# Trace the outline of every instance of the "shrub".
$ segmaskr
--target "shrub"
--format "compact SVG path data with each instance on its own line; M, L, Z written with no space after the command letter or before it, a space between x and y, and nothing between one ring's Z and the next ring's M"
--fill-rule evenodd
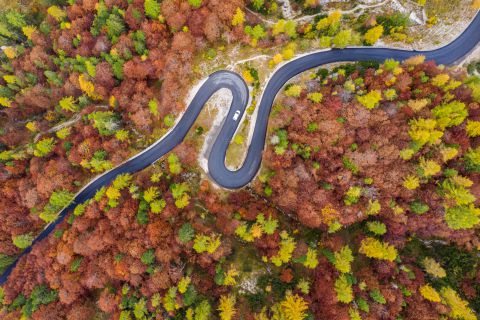
M285 95L291 97L299 97L301 93L302 89L301 86L297 85L289 85L287 89L285 91Z

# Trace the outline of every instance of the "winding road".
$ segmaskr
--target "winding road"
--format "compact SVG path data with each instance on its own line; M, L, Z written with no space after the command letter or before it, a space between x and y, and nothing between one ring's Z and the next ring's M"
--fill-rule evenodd
M465 31L453 41L447 45L431 51L413 51L387 48L369 47L351 47L343 49L335 49L307 54L290 61L279 68L270 79L266 86L258 106L258 112L252 137L246 157L241 168L235 171L231 171L226 167L225 160L226 153L233 136L240 123L249 99L249 90L242 77L235 73L228 71L219 71L210 75L199 89L182 117L170 132L145 150L113 169L97 177L76 194L72 202L60 212L58 218L47 226L37 237L30 246L23 251L12 265L8 267L0 277L0 285L4 284L20 258L29 253L34 245L49 235L76 205L84 202L93 197L98 189L108 184L119 174L137 172L152 164L181 143L206 103L215 92L223 88L230 90L233 96L229 111L211 148L208 160L208 173L211 179L221 186L228 189L235 189L243 187L253 179L260 168L267 130L268 120L272 105L277 94L289 79L305 71L328 63L354 61L382 61L388 58L403 60L415 55L424 55L427 60L434 60L439 64L452 64L459 61L475 48L480 40L480 13L477 14Z

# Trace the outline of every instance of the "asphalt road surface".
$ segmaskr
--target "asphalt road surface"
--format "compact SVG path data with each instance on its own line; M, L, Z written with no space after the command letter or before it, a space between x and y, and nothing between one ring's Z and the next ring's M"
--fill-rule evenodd
M83 188L75 197L71 204L62 210L56 220L48 225L37 237L30 247L26 248L12 265L8 267L0 277L0 285L5 283L20 257L30 252L33 245L47 236L65 217L77 205L93 197L98 189L108 184L119 174L137 172L152 164L181 143L195 121L205 104L214 93L223 88L230 90L233 96L230 109L214 142L211 147L208 159L208 174L215 183L227 189L235 189L243 187L253 179L260 168L265 141L269 116L273 102L277 94L289 79L307 70L326 64L336 62L361 61L383 61L390 58L400 61L419 54L426 56L426 60L434 60L439 64L453 64L461 59L474 49L480 40L480 15L478 14L463 33L446 46L430 51L413 51L388 48L368 47L354 47L342 49L333 49L304 55L285 64L274 73L266 86L259 104L253 135L243 165L236 171L229 170L225 164L225 156L232 137L240 123L248 102L249 96L248 88L242 77L235 73L228 71L219 71L211 74L198 91L182 117L167 135L137 155L115 168L99 176Z

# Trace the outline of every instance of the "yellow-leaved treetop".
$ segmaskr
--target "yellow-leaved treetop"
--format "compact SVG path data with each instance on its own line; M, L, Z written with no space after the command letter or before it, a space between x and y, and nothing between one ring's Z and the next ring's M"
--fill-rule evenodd
M352 253L352 252L348 245L347 245L343 247L338 251L334 253L334 259L335 257L334 265L337 270L343 273L349 273L351 270L351 263L354 259Z
M231 22L232 26L242 25L244 23L245 19L245 15L243 11L239 8L237 6L237 8Z
M232 320L234 316L236 313L236 307L235 309L236 300L235 296L231 295L222 295L220 298L218 309L220 317L221 320Z
M381 91L377 90L373 90L362 96L357 96L357 100L365 107L368 109L372 109L376 107L379 103L382 97Z
M478 319L473 311L468 307L468 302L464 300L460 297L456 291L449 287L442 288L440 293L443 298L445 303L449 306L451 310L449 316L454 319L469 320L476 320Z
M426 299L433 302L440 302L441 300L441 298L439 294L434 288L427 284L428 285L423 285L419 290L422 296Z
M442 278L446 277L446 272L440 264L432 258L428 257L425 257L423 261L423 265L425 269L426 272L434 277L438 278Z
M345 274L341 274L336 280L334 286L335 292L336 290L337 300L340 302L348 304L349 303L353 300L353 292L351 284Z
M365 42L372 45L376 43L381 36L383 35L384 29L382 25L378 25L368 30L365 34Z
M417 176L409 175L404 179L403 186L408 189L410 190L414 190L420 186L420 182L418 177Z
M370 258L374 258L382 260L393 261L397 258L397 251L395 247L386 243L381 242L381 241L371 237L368 237L362 240L361 245L359 252L365 255Z
M281 303L281 307L283 312L283 314L286 320L301 320L305 319L306 315L306 311L308 310L308 305L306 301L300 296L296 294L294 295L288 293L285 298Z

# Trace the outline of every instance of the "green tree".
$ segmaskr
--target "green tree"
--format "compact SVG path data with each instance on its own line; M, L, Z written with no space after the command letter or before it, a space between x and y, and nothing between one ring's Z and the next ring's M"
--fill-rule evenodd
M158 19L159 16L161 11L160 3L158 1L154 0L145 0L144 4L144 8L146 16L153 19Z
M362 96L357 96L357 100L365 107L368 109L372 109L376 107L379 103L381 100L382 96L380 91L378 90L373 90Z
M472 204L468 206L457 206L446 209L445 215L445 219L449 227L454 230L468 229L472 228L477 225L480 221L480 208L477 208Z
M179 235L179 240L184 244L192 240L195 234L195 232L191 224L189 223L184 223L179 230L178 237Z
M264 0L252 0L252 5L256 10L260 10L264 5Z
M202 4L202 0L188 0L188 2L191 6L195 8L199 8L201 5Z

